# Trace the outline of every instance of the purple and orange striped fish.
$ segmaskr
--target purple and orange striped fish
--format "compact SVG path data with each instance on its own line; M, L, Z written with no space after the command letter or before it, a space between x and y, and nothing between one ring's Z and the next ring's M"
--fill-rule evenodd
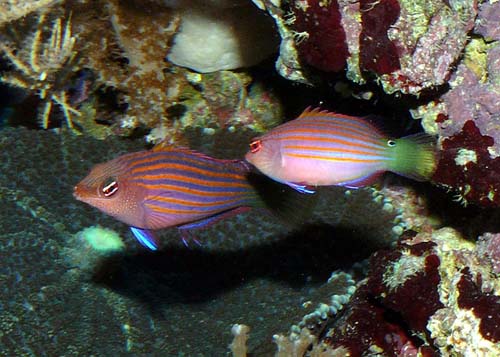
M245 158L263 173L276 181L287 184L301 192L313 193L312 186L338 185L352 188L356 188L371 184L382 172L391 171L418 180L429 179L436 167L435 139L425 134L419 134L396 139L391 139L385 136L365 119L331 113L317 109L308 108L296 119L279 126L251 142L250 149Z
M257 193L246 178L251 167L242 160L224 160L216 159L188 149L168 147L126 154L108 162L99 164L93 167L90 172L74 189L74 197L104 212L129 225L135 237L144 245L154 251L158 248L151 230L175 226L187 229L202 226L226 214L239 212L258 205Z

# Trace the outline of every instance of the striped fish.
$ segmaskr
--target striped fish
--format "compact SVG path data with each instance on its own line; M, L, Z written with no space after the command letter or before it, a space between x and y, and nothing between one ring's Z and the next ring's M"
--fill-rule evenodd
M174 226L185 229L200 227L226 214L240 212L258 204L256 193L246 178L250 167L242 160L219 160L185 148L170 147L127 154L93 167L90 172L74 189L74 197L104 212L129 225L134 235L142 244L151 249L156 250L157 244L150 230L154 230Z
M250 145L250 151L245 155L246 160L272 179L287 184L301 192L314 193L313 186L339 185L351 188L356 188L371 184L382 172L391 171L418 180L428 179L434 171L436 163L435 140L426 134L419 134L398 139L391 139L385 136L364 119L308 108L296 119L274 128L264 135L253 140Z

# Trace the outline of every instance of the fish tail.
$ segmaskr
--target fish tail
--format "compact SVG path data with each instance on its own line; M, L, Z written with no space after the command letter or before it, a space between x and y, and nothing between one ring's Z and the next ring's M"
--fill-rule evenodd
M389 170L406 177L419 181L425 181L431 178L435 171L438 159L437 154L435 137L424 133L420 133L393 140L395 144L388 149L393 152L391 156L392 159L389 165Z
M269 178L259 173L250 172L247 177L249 182L254 189L254 207L258 208L262 208L266 210L283 222L290 225L295 226L299 225L305 222L312 214L313 209L316 204L319 195L305 195L286 185Z

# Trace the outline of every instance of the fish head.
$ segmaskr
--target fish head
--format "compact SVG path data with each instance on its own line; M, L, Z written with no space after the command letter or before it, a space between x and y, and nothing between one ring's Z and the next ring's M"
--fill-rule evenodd
M105 163L97 164L90 170L89 174L74 187L73 196L78 200L86 203L119 220L132 226L143 228L144 215L141 196L142 189L128 180L126 163L119 158Z
M274 179L280 179L280 174L283 170L283 159L281 149L281 144L278 138L274 138L269 136L262 136L252 140L250 144L250 149L245 156L245 159L264 174Z

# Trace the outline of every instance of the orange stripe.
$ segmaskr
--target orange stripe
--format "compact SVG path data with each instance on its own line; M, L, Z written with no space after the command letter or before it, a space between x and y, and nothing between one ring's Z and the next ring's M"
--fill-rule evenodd
M145 199L147 201L152 200L156 201L189 206L194 205L200 207L206 207L218 205L224 205L234 203L240 201L242 197L238 197L230 200L215 201L209 202L196 202L192 200L183 200L160 196L146 196Z
M188 215L197 214L202 214L208 216L212 215L221 211L221 209L216 209L207 211L199 210L187 210L171 209L159 206L157 206L153 204L145 203L145 206L157 212L169 214L190 214Z
M208 161L203 161L201 158L195 159L185 155L185 153L181 152L182 155L167 155L171 152L168 152L163 155L159 152L140 152L136 154L147 154L146 157L138 160L134 160L133 161L134 157L124 158L128 160L128 164L133 166L138 165L145 164L156 161L161 160L176 160L185 161L186 163L190 163L208 165L212 167L218 167L213 163ZM133 155L139 157L143 155ZM176 151L172 151L172 153L176 153Z
M131 170L131 174L135 174L147 171L161 169L177 169L200 174L211 177L229 178L238 179L242 179L242 175L238 174L232 174L224 172L216 172L208 171L198 168L187 166L183 164L177 164L162 163L158 164L149 166L141 167Z
M345 153L349 153L362 155L373 156L380 156L380 153L374 152L369 152L357 150L346 149L334 148L330 148L311 146L289 145L285 145L284 148L287 149L309 150L320 151L334 152ZM381 152L383 153L382 149Z
M288 136L281 139L284 141L298 140L305 141L315 141L332 143L345 145L350 146L355 146L360 148L364 148L372 150L376 150L377 149L372 146L355 143L348 141L326 137L322 138L313 138L308 136L304 136L299 135L295 136ZM378 141L377 146L381 149L385 149L385 147L379 142Z
M159 180L163 179L168 180L175 180L179 181L183 183L188 183L195 184L208 187L213 187L215 183L219 187L248 187L247 183L241 183L230 181L232 182L216 182L208 180L204 180L191 177L183 175L179 175L167 174L169 175L161 174L157 175L143 175L139 178L146 180Z
M363 159L341 158L336 158L319 156L303 154L297 154L287 153L284 155L298 158L315 159L328 161L343 162L364 163L380 163L384 161L382 160L373 160Z
M244 192L238 191L226 191L212 192L200 190L195 189L183 186L170 185L162 184L146 184L137 182L136 185L143 188L147 189L160 190L172 191L181 192L189 194L198 194L211 197L218 197L231 194L241 194ZM247 187L246 185L242 187Z
M280 134L284 135L289 134L301 134L305 141L306 140L319 140L315 137L309 137L303 136L304 134L312 133L317 134L323 134L339 136L351 139L354 139L366 142L375 144L376 145L381 146L381 142L380 142L382 138L368 137L363 137L351 135L344 133L331 134L322 130L309 129L304 133L303 129L298 128L298 129L287 130ZM283 141L289 138L287 137L283 137ZM329 139L333 141L340 139ZM355 145L361 145L356 143ZM351 145L353 144L349 142Z

